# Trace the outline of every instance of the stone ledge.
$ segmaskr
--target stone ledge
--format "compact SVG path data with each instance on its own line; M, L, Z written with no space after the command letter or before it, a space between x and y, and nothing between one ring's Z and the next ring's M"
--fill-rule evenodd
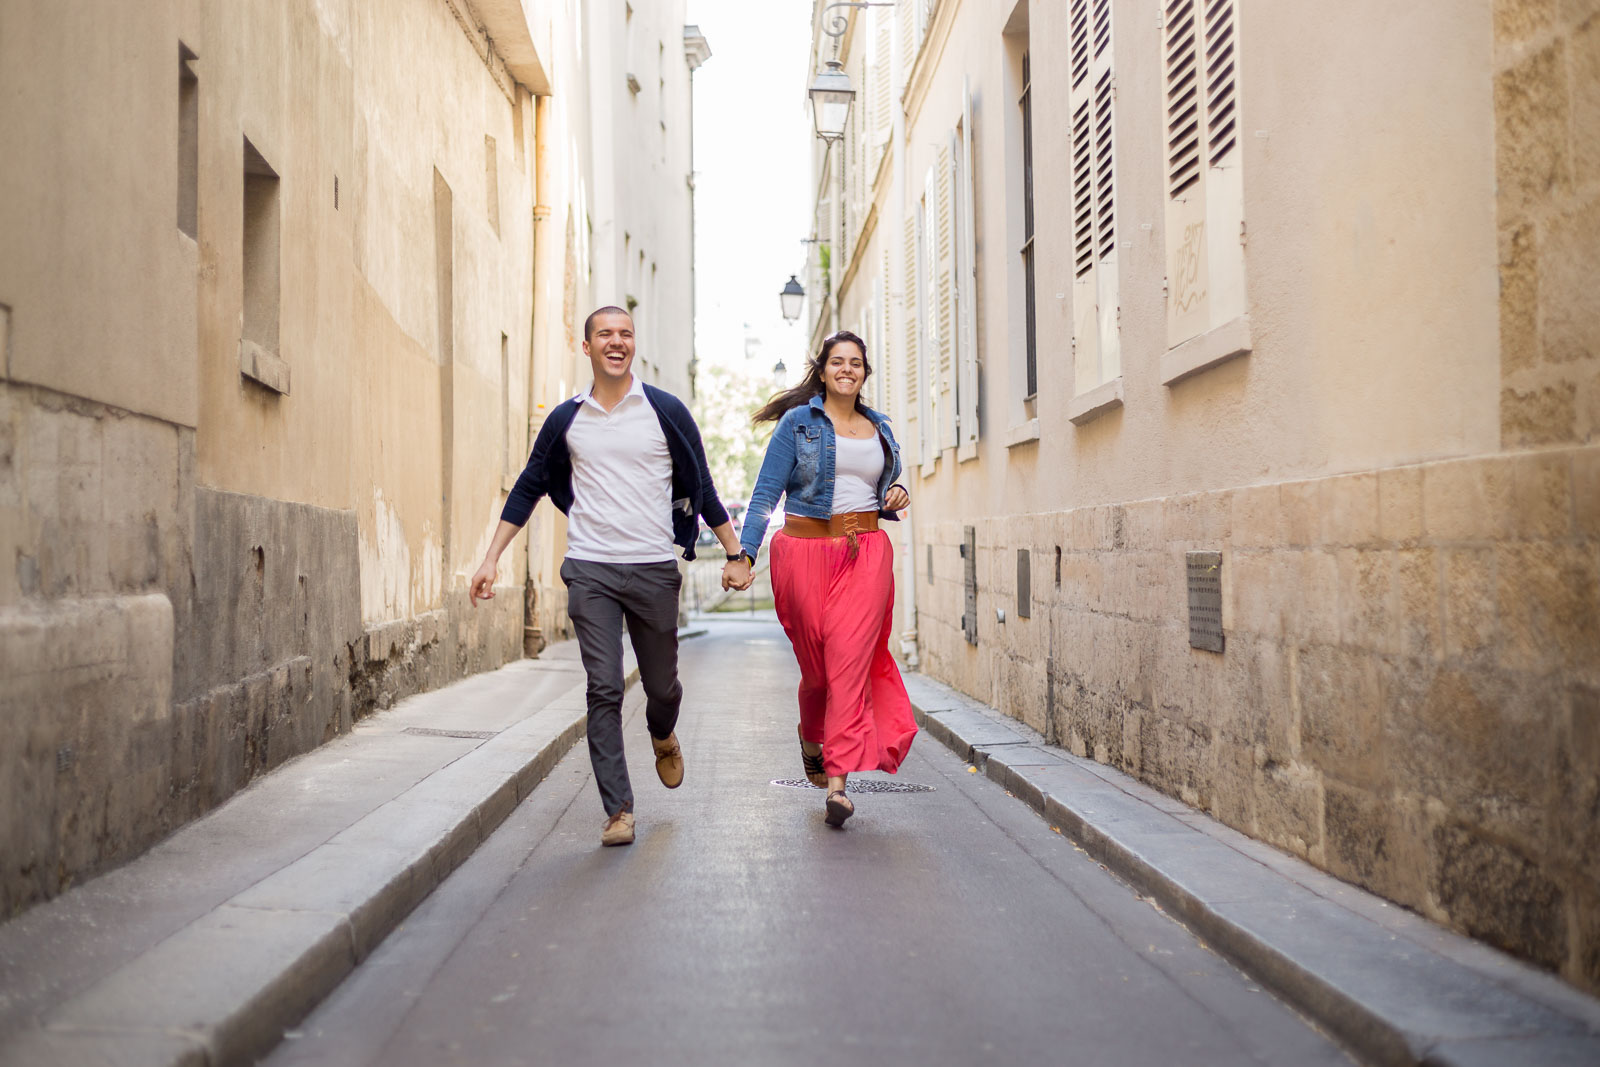
M1102 384L1072 399L1067 406L1067 418L1074 424L1080 426L1087 424L1103 414L1123 406L1123 393L1122 378L1118 377Z
M240 371L243 376L272 391L285 396L290 392L290 366L277 355L248 340L241 340L239 353Z
M1006 433L1004 443L1007 448L1011 448L1025 444L1038 442L1040 438L1040 426L1038 417L1034 417L1016 426L1009 428Z
M1286 855L1261 856L1267 849L1111 768L1032 740L1028 728L924 676L911 673L905 677L918 721L934 737L974 764L988 777L1028 803L1095 857L1188 924L1201 936L1365 1058L1382 1064L1600 1063L1600 1004L1543 973L1416 917ZM977 732L998 731L1032 743L985 747Z
M1185 342L1163 354L1160 369L1162 385L1171 386L1191 376L1240 356L1248 355L1253 350L1249 315L1241 315L1233 320Z

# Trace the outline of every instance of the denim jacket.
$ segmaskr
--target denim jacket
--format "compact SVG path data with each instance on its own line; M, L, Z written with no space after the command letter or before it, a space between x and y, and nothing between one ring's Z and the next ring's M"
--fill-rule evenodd
M791 409L780 418L770 440L745 516L741 534L741 546L753 557L757 556L778 497L786 494L785 510L790 515L826 519L832 516L836 450L834 425L823 409L824 399L820 394L807 403ZM900 450L890 430L888 417L871 409L865 409L885 449L886 461L876 489L881 519L898 520L898 515L883 508L887 493L902 471Z

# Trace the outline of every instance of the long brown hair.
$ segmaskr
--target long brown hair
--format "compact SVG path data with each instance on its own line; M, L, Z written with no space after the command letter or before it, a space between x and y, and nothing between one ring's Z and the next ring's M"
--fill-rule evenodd
M826 393L822 375L832 348L842 342L855 343L862 355L864 372L862 382L862 390L873 372L867 357L867 346L860 336L843 329L824 339L819 356L808 362L806 373L798 384L773 396L751 419L756 424L780 419L789 410L807 403L814 397ZM855 409L865 416L868 410L858 390L855 401Z

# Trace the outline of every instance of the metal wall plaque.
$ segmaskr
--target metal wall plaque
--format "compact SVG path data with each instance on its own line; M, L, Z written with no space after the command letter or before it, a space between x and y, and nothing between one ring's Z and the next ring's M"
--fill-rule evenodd
M1190 642L1192 647L1217 652L1224 651L1224 636L1222 622L1222 591L1221 576L1222 556L1221 552L1187 552L1186 557Z
M1031 618L1031 554L1029 549L1024 548L1017 551L1017 614L1019 618Z

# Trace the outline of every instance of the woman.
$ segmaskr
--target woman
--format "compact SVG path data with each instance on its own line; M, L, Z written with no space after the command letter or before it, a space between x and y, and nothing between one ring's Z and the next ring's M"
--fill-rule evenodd
M800 384L774 397L754 415L754 422L777 421L741 530L742 555L728 564L723 581L734 588L748 587L752 565L779 495L786 495L784 526L771 545L771 572L776 612L792 643L801 671L799 736L808 780L826 789L826 823L839 828L855 811L845 791L849 773L875 769L895 773L917 730L900 673L888 649L893 603L893 553L889 536L877 524L909 506L908 492L894 481L901 471L899 450L884 416L862 404L860 392L871 371L862 339L843 330L828 338Z

